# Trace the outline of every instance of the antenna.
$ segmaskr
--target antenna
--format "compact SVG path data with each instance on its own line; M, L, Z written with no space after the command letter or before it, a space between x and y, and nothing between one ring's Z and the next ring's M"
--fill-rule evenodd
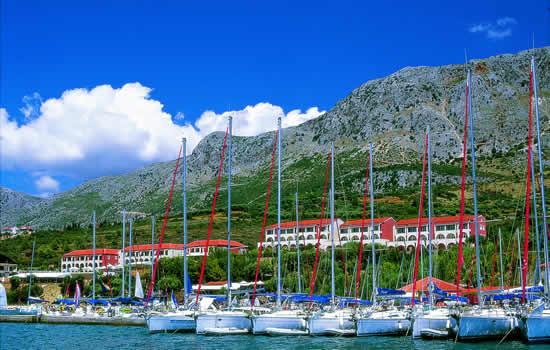
M465 62L464 66L465 68L465 72L467 69L468 59L467 50L468 49L464 48L464 52Z

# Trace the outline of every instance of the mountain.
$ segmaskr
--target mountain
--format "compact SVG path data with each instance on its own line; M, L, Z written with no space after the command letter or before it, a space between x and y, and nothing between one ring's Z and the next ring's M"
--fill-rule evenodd
M427 125L431 125L434 163L435 204L442 205L436 214L455 213L460 174L464 117L466 72L464 65L448 65L439 67L407 67L386 77L366 82L337 103L330 111L313 120L283 130L283 217L292 218L293 196L298 183L304 216L317 216L331 140L335 142L338 210L342 216L359 215L359 204L369 143L374 144L375 185L380 204L377 211L399 218L416 214L415 204L421 175L419 164L423 155L424 135ZM472 71L472 85L476 156L479 160L480 201L489 217L514 213L514 204L525 176L529 97L529 69L531 55L536 55L539 104L543 130L543 143L548 151L550 80L550 47L470 61L468 66ZM90 223L91 212L95 207L100 222L120 221L122 209L162 215L165 210L174 169L175 161L152 164L125 174L94 179L47 199L40 199L2 188L0 222L20 225L28 224L36 228L58 228L73 224L86 225ZM274 137L274 131L251 137L233 136L233 208L252 215L262 215ZM207 212L212 202L216 175L224 134L217 131L204 138L188 157L189 211ZM181 176L177 177L171 215L181 214ZM218 208L226 208L226 192L222 180ZM270 206L271 216L275 206Z

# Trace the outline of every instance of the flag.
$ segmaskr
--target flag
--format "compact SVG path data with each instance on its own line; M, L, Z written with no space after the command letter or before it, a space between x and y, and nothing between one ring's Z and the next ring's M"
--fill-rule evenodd
M79 305L79 301L81 296L81 293L80 288L78 282L76 282L75 292L74 297L74 301L77 306Z
M140 271L136 270L135 289L135 294L134 292L135 297L143 299L144 298L144 294L143 291L140 277L139 272Z
M178 304L174 294L174 292L172 289L171 298L171 308L173 309L177 309L179 305Z
M107 293L107 289L105 285L102 283L101 279L98 279L99 284L101 288L102 294L106 294Z

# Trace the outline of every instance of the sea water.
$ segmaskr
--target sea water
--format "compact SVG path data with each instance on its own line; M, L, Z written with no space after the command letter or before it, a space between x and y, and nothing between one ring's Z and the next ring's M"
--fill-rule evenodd
M396 349L467 349L541 349L546 348L550 349L550 345L526 345L519 341L505 342L499 345L495 342L487 342L474 344L456 343L452 340L444 341L435 341L413 340L410 336L404 337L352 337L348 338L334 337L312 337L308 336L298 337L240 336L230 336L210 337L191 334L149 334L146 327L122 327L91 325L63 325L41 324L0 323L0 349L95 349L221 349L225 350L242 349L279 350L302 349L379 349L387 350Z

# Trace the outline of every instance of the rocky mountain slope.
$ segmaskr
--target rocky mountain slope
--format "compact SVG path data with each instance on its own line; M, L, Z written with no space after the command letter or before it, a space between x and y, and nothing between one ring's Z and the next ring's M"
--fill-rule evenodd
M302 194L313 202L322 185L327 156L331 141L335 141L337 165L336 170L341 193L352 197L360 195L369 143L373 143L375 150L375 183L378 194L384 195L415 190L419 182L419 163L424 145L424 135L427 125L431 125L434 163L434 184L448 185L459 184L464 117L466 78L465 65L448 65L440 67L407 67L389 76L364 83L325 114L298 126L283 130L283 187L288 213L292 212L292 197L298 182ZM539 101L543 130L543 144L549 145L548 137L550 106L550 47L470 61L468 66L472 71L472 86L476 144L476 154L479 158L480 182L493 185L485 189L512 196L524 172L529 100L529 69L531 55L536 54ZM92 180L47 199L35 198L2 188L0 219L2 223L28 224L38 228L57 228L72 224L89 224L92 208L97 210L101 222L119 221L121 209L160 214L165 210L175 161L152 164L123 175L107 176ZM233 137L234 207L249 212L262 207L274 137L274 131L252 137ZM210 206L224 133L216 132L205 137L188 158L189 204L190 210L206 209ZM181 209L181 177L177 179L172 212L177 215ZM219 208L226 207L222 186Z

